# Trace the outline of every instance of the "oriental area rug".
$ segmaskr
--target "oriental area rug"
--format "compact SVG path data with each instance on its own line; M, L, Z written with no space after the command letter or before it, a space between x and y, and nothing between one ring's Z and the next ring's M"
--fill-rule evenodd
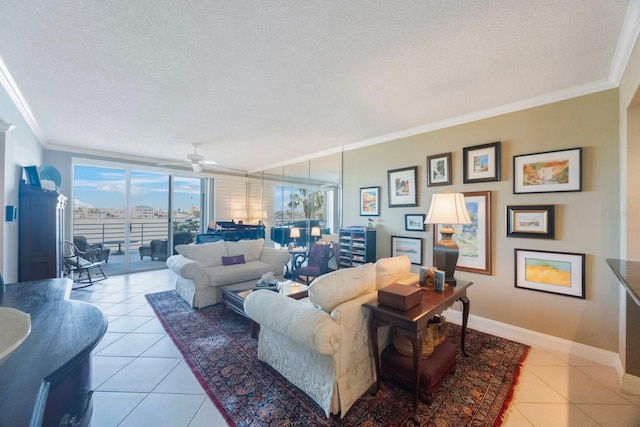
M404 386L383 380L376 396L365 393L352 407L343 419L327 419L319 406L269 366L257 358L257 340L250 337L250 321L219 304L199 310L192 309L174 290L146 295L158 318L210 398L231 426L408 426L412 425L412 393ZM466 345L469 357L464 357L460 350L460 326L449 325L447 339L458 347L458 359L456 373L445 376L430 405L420 403L419 412L422 426L499 426L511 400L520 370L528 351L528 346L470 329L467 330ZM300 361L303 370L305 361Z

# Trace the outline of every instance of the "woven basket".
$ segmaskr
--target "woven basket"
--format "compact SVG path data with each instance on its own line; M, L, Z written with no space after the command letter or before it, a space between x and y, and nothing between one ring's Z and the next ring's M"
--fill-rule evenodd
M421 358L426 358L432 354L436 346L443 342L446 337L446 329L447 325L444 316L436 316L435 318L430 320L426 329L422 349ZM393 333L392 342L396 351L406 356L413 356L413 349L411 341L407 335L401 334L396 331Z

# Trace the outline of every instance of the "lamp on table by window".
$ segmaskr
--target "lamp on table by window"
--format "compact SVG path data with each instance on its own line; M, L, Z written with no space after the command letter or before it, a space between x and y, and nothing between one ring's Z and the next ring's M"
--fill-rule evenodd
M447 193L436 194L432 195L432 201L425 222L427 224L441 224L445 226L440 231L442 238L434 246L434 256L436 268L445 272L445 283L455 286L456 282L454 275L459 253L459 249L456 243L452 238L454 231L451 225L458 224L470 224L471 220L465 204L464 195L461 193L452 193L448 190Z
M296 239L299 238L300 238L300 229L297 227L292 227L290 230L290 238L294 239L293 240L293 245L295 248L296 244Z
M311 236L314 237L314 241L317 241L320 236L321 236L321 232L320 227L316 226L315 226L311 228Z

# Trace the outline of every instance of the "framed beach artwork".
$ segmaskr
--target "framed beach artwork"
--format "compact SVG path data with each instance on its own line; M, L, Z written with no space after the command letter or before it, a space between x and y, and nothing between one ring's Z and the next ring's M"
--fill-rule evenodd
M380 187L378 186L376 187L370 187L360 188L360 216L380 216L379 198L380 200Z
M465 202L471 220L471 224L463 225L451 225L455 231L452 237L459 247L459 256L456 270L489 275L492 275L491 246L491 237L490 226L491 222L490 211L491 202L490 191L479 191L477 192L464 192ZM439 224L433 228L435 229L433 240L434 245L441 238L440 231L444 226Z
M487 182L492 181L500 181L501 177L501 146L499 141L491 143L468 147L463 148L463 183Z
M452 185L452 174L451 170L452 160L452 152L444 153L427 157L427 186L430 187L448 185Z
M388 171L388 184L389 206L390 208L401 207L413 207L418 206L417 173L417 166L398 169Z
M418 265L422 265L422 253L423 239L421 238L402 237L398 236L391 236L391 256L407 255L410 259L412 264Z
M564 295L584 299L585 295L585 254L557 252L535 250L515 249L515 287Z
M521 205L519 206L506 206L506 224L507 228L506 237L521 237L555 239L555 205Z
M556 192L577 192L582 191L582 147L577 148L513 156L513 194Z

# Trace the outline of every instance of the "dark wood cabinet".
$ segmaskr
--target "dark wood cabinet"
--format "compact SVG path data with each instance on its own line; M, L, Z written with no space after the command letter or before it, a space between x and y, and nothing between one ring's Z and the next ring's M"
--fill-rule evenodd
M61 277L62 271L62 244L64 233L64 214L67 198L55 191L50 191L28 185L21 180L19 191L18 219L19 225L19 236L18 243L19 257L18 280L22 282L27 281Z
M68 300L72 283L70 279L57 278L37 281L6 284L6 291L0 293L0 307L11 307L31 315L31 333L21 345L0 365L0 426L86 427L90 424L92 412L91 353L107 331L108 321L106 315L97 307L85 302Z
M339 241L338 268L344 268L355 267L370 262L376 262L376 232L374 229L360 228L348 228L339 230Z

